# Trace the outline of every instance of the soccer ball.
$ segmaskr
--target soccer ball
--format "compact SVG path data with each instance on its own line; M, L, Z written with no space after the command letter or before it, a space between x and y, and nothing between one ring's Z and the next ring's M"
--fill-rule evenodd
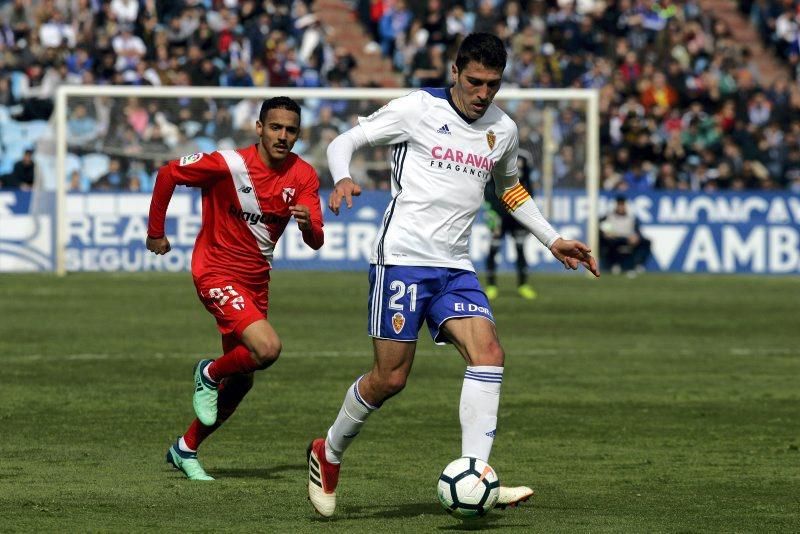
M441 504L450 514L463 519L482 517L496 505L499 494L499 480L493 468L478 458L462 457L448 464L440 475L437 490L439 500Z

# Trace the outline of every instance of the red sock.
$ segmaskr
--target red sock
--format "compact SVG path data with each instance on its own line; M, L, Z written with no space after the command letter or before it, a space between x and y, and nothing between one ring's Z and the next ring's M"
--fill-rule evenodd
M219 389L217 422L211 426L204 426L197 418L193 421L183 437L187 446L193 450L197 450L200 444L227 420L235 411L241 401L253 385L253 376L249 374L229 378L221 383Z
M212 380L219 382L224 378L236 375L252 373L260 368L250 355L250 350L243 345L238 345L233 349L218 358L208 366L208 373Z

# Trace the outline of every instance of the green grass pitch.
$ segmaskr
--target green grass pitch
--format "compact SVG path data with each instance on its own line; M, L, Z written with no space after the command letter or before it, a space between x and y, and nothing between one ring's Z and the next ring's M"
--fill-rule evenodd
M290 273L277 269L271 287L271 319L283 339L284 355L274 367L257 375L256 385L235 416L201 447L201 460L217 482L192 484L164 463L164 451L191 420L192 365L199 357L219 355L219 343L213 320L198 303L188 274L0 276L0 530L4 531L419 532L459 531L471 528L446 515L436 502L435 483L440 470L461 451L457 406L464 366L452 347L435 347L424 330L408 388L374 415L349 451L343 468L336 518L327 522L315 516L306 497L305 447L311 438L322 435L336 414L347 386L371 364L371 345L366 333L366 273ZM533 277L541 297L531 303L516 298L511 277L501 279L502 294L493 307L508 358L492 464L505 483L532 485L538 495L522 509L492 513L476 527L516 532L790 532L800 527L800 278L646 275L636 279L607 276L595 281L577 275Z

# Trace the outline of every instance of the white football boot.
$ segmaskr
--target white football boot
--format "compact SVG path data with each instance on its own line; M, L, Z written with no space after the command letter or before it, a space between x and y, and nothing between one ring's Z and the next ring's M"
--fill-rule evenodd
M340 465L328 462L325 453L325 438L319 438L312 441L307 450L307 456L309 471L308 486L309 499L317 512L324 517L331 517L335 511L336 503L336 494L335 490L338 483Z
M511 487L500 486L498 500L495 507L500 509L513 508L524 502L528 501L534 494L534 491L530 488L525 486Z

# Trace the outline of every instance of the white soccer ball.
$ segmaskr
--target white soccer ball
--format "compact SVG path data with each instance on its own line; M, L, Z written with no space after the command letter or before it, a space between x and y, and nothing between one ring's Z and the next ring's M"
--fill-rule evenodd
M493 468L480 459L466 457L462 457L448 464L439 477L437 492L440 503L450 514L463 519L482 517L496 505L499 494L499 480Z

